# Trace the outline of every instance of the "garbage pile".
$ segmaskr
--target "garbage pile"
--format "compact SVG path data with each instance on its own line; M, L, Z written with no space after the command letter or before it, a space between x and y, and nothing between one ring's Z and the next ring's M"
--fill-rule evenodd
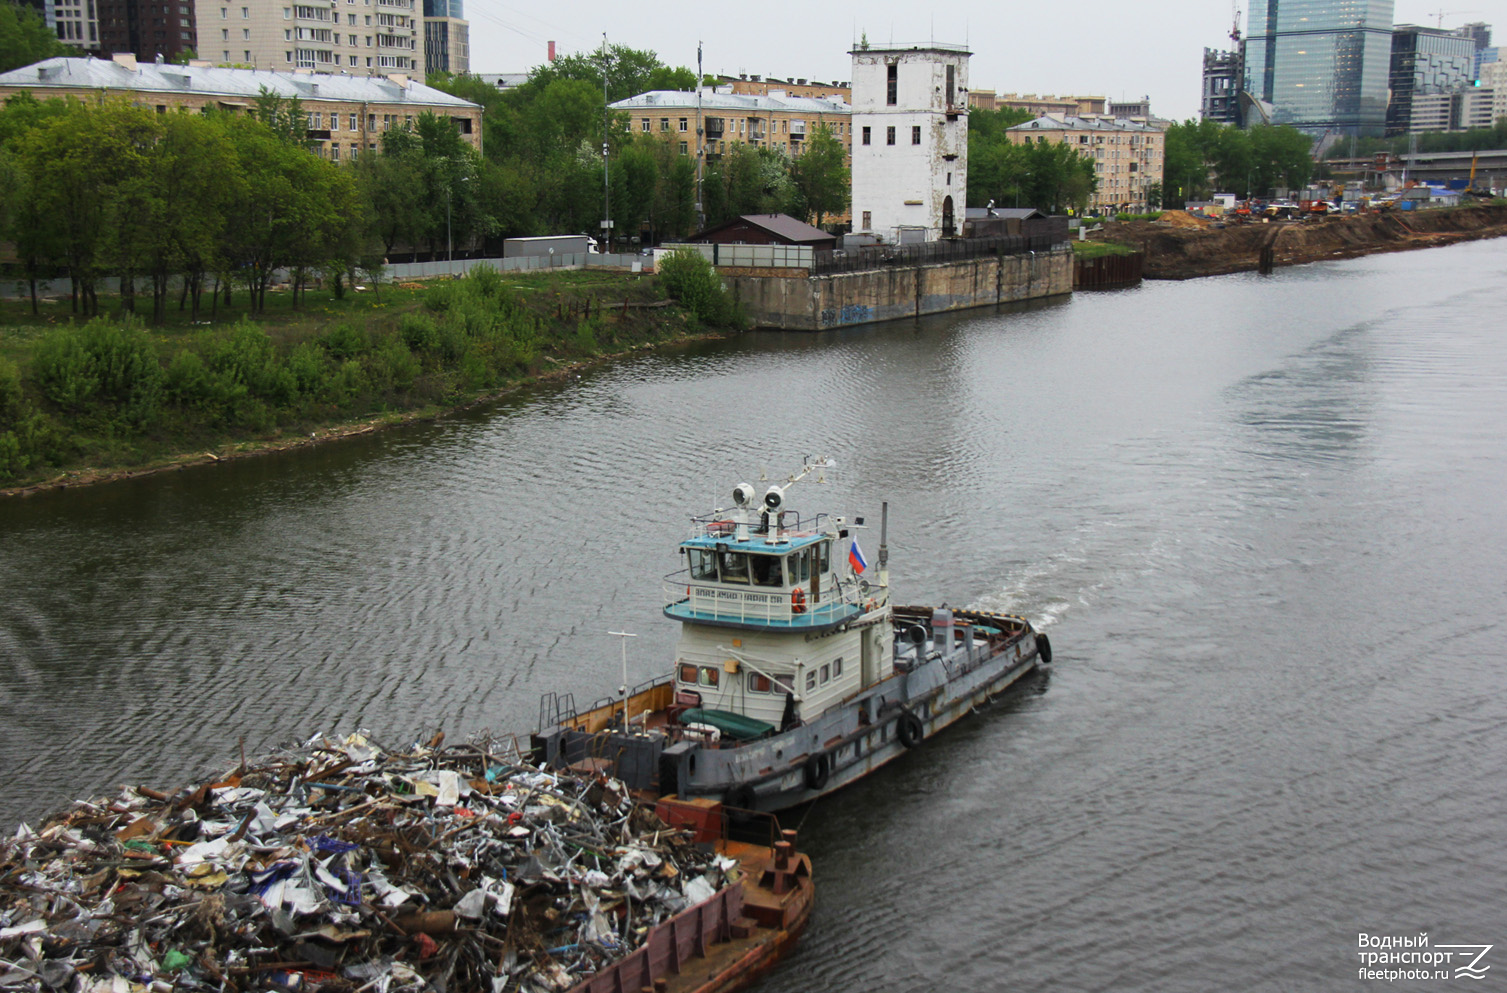
M0 846L0 990L69 993L167 993L171 990L280 990L292 993L551 993L568 989L638 946L650 927L711 896L736 876L736 864L684 840L607 777L558 775L527 764L514 745L483 736L448 748L440 737L404 751L387 751L359 733L339 740L322 736L193 788L167 795L138 785L109 798L76 803L34 831L24 825Z

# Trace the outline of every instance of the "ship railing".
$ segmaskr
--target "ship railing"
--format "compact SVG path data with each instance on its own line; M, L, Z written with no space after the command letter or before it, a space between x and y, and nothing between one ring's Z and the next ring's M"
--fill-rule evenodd
M772 533L779 537L792 537L820 532L831 515L822 512L810 518L801 517L798 511L787 510L771 515L767 529L763 523L761 510L752 513L752 521L746 524L747 534L751 537L766 537ZM740 523L735 511L725 511L692 517L689 537L696 538L704 537L734 539Z
M835 582L835 588L824 589L819 594L803 589L799 598L793 598L793 590L780 587L757 587L746 590L729 588L726 584L701 582L690 579L690 569L683 569L664 578L664 605L668 607L683 604L696 613L722 619L744 621L788 620L805 615L819 615L836 607L861 604L862 592L856 583ZM793 609L797 603L804 609Z

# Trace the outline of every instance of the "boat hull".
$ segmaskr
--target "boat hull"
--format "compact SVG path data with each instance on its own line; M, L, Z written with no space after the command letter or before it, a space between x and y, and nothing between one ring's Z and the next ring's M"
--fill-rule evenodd
M1045 639L1021 619L974 613L967 615L997 624L1007 620L1017 626L1008 637L959 645L948 652L916 653L886 678L863 689L814 718L756 740L715 747L645 731L621 732L621 721L611 726L612 704L560 722L533 738L537 760L561 765L600 762L634 788L651 795L714 799L735 810L777 811L808 802L847 786L913 749L1048 662ZM662 683L640 694L643 700L669 691ZM897 608L921 617L923 608Z

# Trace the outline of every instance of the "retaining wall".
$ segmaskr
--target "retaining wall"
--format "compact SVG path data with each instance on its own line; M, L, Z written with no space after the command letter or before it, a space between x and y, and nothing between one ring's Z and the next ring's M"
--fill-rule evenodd
M1073 286L1073 252L1069 250L982 257L933 265L893 266L873 270L818 276L722 275L756 326L809 331L904 318L1071 293Z

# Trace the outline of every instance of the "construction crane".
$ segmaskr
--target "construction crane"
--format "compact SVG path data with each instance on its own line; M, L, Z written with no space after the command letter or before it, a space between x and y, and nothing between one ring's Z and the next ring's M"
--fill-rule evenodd
M1480 12L1476 10L1452 10L1448 11L1441 9L1436 12L1437 26L1442 29L1443 21L1446 16L1452 16L1464 14L1472 14Z

